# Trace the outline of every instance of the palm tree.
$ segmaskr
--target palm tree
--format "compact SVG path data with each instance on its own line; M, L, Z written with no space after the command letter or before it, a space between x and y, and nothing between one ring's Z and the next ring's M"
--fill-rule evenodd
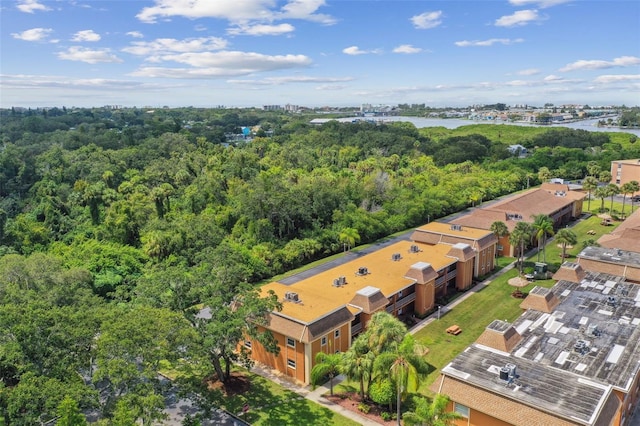
M406 325L392 315L384 311L374 313L367 325L367 331L364 333L367 337L368 346L375 355L379 355L397 346L403 339L407 332Z
M513 231L511 232L509 240L511 245L518 248L518 257L519 271L521 275L523 271L523 267L525 244L531 240L531 238L533 231L530 223L524 222L518 222L515 227Z
M420 380L425 377L430 372L430 366L423 357L427 351L423 346L417 343L411 334L406 334L402 341L392 350L382 353L376 358L374 369L383 376L388 372L395 383L397 387L397 415L398 425L401 425L401 401L408 391L415 392L419 388Z
M633 194L638 191L640 190L640 184L636 181L630 181L625 183L621 186L620 191L623 195L623 203L622 214L624 215L625 206L626 200L626 196L629 194ZM633 199L632 202L633 204Z
M564 261L566 256L566 249L568 245L573 245L577 244L577 237L574 232L567 228L561 228L557 233L555 237L555 241L561 244L562 249L561 265Z
M344 251L350 250L356 243L360 241L360 236L358 230L354 228L344 228L339 235L339 241L345 244L346 250Z
M538 244L538 253L537 258L539 263L540 259L540 252L542 249L543 256L543 260L546 264L546 251L545 253L546 237L549 236L553 236L554 234L553 220L547 215L544 214L532 215L533 221L532 227L533 227Z
M344 355L343 353L339 353L328 354L320 351L316 356L316 363L311 371L311 381L314 386L319 384L325 377L329 377L330 387L330 395L333 395L333 379L340 374L342 362Z
M375 354L369 348L366 334L361 334L354 341L351 347L345 353L342 362L342 373L346 375L349 380L357 380L359 383L361 400L365 400L365 381L369 385L373 374L373 369Z
M604 212L604 199L609 195L607 190L605 186L600 186L595 189L594 194L595 197L601 200L601 203L600 212Z
M587 191L588 193L588 206L587 210L590 210L590 205L591 195L592 191L598 187L598 182L596 178L592 176L588 176L583 179L582 185L583 189Z
M613 211L613 206L614 196L620 193L620 189L616 184L610 183L605 187L607 191L608 196L610 196L611 203L610 206L610 213L614 212Z
M498 240L503 237L509 235L509 231L507 226L504 222L500 221L496 221L491 224L490 228L491 232L495 234L498 239Z
M454 426L457 419L461 419L462 415L454 411L448 412L447 407L449 399L446 395L440 394L436 394L431 403L429 404L426 398L418 397L414 398L416 409L412 412L405 412L403 415L404 424L408 426Z

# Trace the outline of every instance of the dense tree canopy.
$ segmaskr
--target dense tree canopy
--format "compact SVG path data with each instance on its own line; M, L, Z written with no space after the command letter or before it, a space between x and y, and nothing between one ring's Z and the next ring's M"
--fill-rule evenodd
M341 123L334 121L311 127L308 118L254 110L196 109L78 109L55 108L43 110L0 110L0 414L8 425L44 423L59 415L76 416L76 407L97 409L114 424L157 420L160 386L154 375L160 361L181 356L224 381L232 362L248 362L247 354L233 351L245 335L254 335L275 351L268 334L258 332L268 312L279 307L275 298L255 292L254 283L310 261L430 221L462 209L539 183L538 171L545 166L554 177L583 178L590 169L607 170L610 159L640 157L640 144L611 139L605 134L558 129L515 132L514 126L483 126L451 131L444 129L417 129L411 124ZM405 332L392 336L391 329L357 343L345 356L348 374L360 381L363 395L375 376L372 359ZM525 158L514 157L506 148L512 143L521 143L533 152ZM530 231L511 236L517 246L525 245ZM249 140L241 136L241 127L253 128L254 138ZM210 316L197 316L201 306L213 308Z

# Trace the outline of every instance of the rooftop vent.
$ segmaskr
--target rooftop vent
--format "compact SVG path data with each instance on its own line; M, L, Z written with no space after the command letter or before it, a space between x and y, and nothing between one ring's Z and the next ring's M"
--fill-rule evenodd
M500 379L506 381L511 382L516 378L518 377L517 372L517 368L515 364L509 363L500 369L499 375Z
M457 231L461 231L462 229L462 225L458 224L452 224L450 228L452 230Z
M392 256L392 260L395 261L399 261L402 257L400 253L393 253Z
M336 287L340 287L346 284L346 277L344 276L339 276L339 277L333 280L333 286Z
M298 293L289 291L285 293L285 301L291 301L289 302L299 303L300 301Z
M367 267L359 267L356 273L358 275L366 275L370 273Z
M584 340L578 340L574 345L574 350L582 355L583 355L589 352L589 342Z
M601 331L598 328L597 324L590 324L588 327L588 335L597 337L601 335Z
M416 253L420 252L420 249L418 245L411 245L409 251L412 253Z
M607 299L606 304L610 306L616 306L617 302L615 297L613 296L608 296Z

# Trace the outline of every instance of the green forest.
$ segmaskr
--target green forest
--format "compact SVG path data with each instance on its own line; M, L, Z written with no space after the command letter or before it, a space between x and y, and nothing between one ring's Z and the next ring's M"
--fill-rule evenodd
M160 418L164 402L157 372L165 361L187 364L204 375L216 375L223 380L232 362L251 364L246 354L233 351L245 332L251 335L268 313L279 306L273 297L259 298L257 283L320 258L343 251L347 243L369 243L386 236L540 183L551 177L580 180L594 164L606 171L614 159L640 158L640 145L634 135L554 128L499 125L470 125L451 130L439 127L418 128L408 123L377 124L372 122L308 124L316 116L294 115L250 109L54 109L40 110L1 110L0 115L0 415L6 426L39 424L78 412L93 413L102 425L150 424ZM196 315L202 306L216 306L210 319ZM530 155L522 156L507 149L514 143L526 147ZM246 127L252 137L241 137Z

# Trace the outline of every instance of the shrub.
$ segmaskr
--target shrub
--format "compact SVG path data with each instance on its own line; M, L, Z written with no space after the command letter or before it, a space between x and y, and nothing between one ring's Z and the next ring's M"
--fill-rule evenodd
M369 413L370 409L370 406L362 402L358 404L358 410L365 414Z
M392 419L393 417L391 413L385 411L381 413L381 416L382 420L387 421L393 420Z
M385 379L380 381L379 381L372 384L369 390L370 398L376 403L380 405L387 405L392 403L395 396L395 390L393 385L389 379Z

